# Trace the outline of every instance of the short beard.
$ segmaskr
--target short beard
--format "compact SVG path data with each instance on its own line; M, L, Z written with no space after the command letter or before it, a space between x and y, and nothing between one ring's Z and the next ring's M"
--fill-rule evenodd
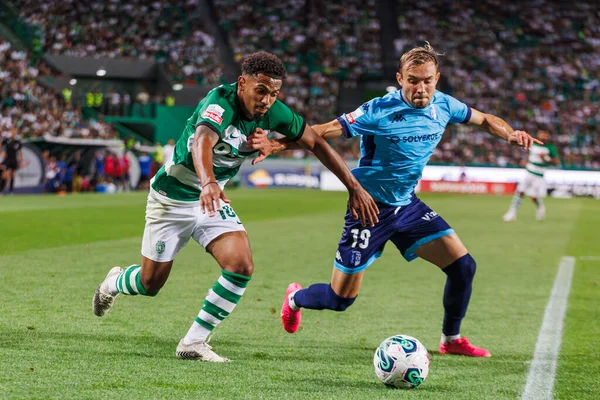
M414 108L420 109L425 108L429 105L430 102L428 101L427 103L421 106L414 104L412 104Z

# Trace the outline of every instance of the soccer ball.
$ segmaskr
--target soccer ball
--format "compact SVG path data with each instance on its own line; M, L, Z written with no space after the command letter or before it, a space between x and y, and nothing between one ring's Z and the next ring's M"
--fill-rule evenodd
M374 363L375 373L381 382L390 387L407 389L419 387L426 378L428 374L430 365L430 359L427 350L419 340L413 337L405 335L398 335L387 338L383 341L375 352L374 359Z

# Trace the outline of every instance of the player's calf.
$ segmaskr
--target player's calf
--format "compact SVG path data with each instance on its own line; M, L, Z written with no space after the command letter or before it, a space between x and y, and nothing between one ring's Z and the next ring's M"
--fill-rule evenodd
M337 295L330 284L314 284L303 290L298 283L293 283L288 286L281 311L281 318L284 329L289 333L293 333L297 331L299 327L301 319L301 308L320 310L327 309L340 312L345 310L353 304L356 298L347 298Z
M447 279L443 299L443 303L445 311L442 333L448 336L458 335L460 332L460 328L462 320L466 314L472 290L472 283L476 269L476 263L470 254L466 254L441 270L447 275Z
M476 263L470 254L466 254L458 259L442 270L447 276L447 280L444 292L443 303L445 311L442 333L442 339L439 350L441 354L453 354L478 357L490 357L491 353L488 350L471 345L467 338L460 336L460 329L462 320L466 314L472 290L472 284L476 269Z
M340 312L344 311L353 304L357 297L349 298L339 296L332 288L330 284L314 284L307 288L299 291L295 294L294 299L296 306L309 309L321 310L326 309Z

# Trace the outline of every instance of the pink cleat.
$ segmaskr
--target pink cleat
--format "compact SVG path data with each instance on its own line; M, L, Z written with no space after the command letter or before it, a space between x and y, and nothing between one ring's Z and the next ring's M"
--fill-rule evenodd
M451 354L468 356L475 357L491 357L491 353L487 350L483 348L476 347L470 344L470 343L466 337L462 337L453 341L448 344L440 343L439 350L440 354Z
M301 320L301 310L293 310L289 304L289 295L303 288L299 283L291 283L287 288L280 315L283 327L288 333L294 333L298 330Z

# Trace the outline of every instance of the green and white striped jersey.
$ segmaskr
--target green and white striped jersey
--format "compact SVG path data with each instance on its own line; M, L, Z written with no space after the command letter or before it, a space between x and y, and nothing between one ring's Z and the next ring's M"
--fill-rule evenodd
M237 173L242 163L249 157L254 158L258 153L248 148L247 139L257 127L263 129L266 133L277 132L292 140L297 140L301 137L305 127L305 120L277 99L262 119L256 121L248 119L242 112L237 95L237 83L228 85L222 85L211 90L199 103L192 116L188 119L183 132L176 144L172 159L161 168L151 182L152 189L171 199L182 201L198 201L201 190L201 183L194 168L191 150L196 129L200 125L206 125L219 134L219 139L213 148L213 170L217 181L223 187L226 182Z
M526 165L526 170L532 174L543 177L545 172L550 164L549 162L545 161L545 157L554 158L558 157L558 153L556 147L552 144L548 144L540 145L535 143L529 151L528 161Z

